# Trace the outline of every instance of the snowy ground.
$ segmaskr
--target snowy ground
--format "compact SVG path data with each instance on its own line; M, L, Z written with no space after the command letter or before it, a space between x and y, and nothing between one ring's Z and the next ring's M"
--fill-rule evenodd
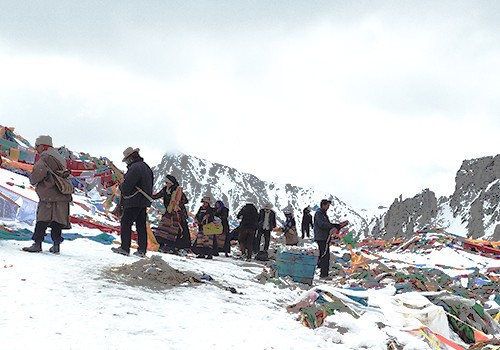
M207 283L196 286L182 286L162 291L133 287L103 279L101 272L109 267L133 263L137 258L120 256L111 252L110 247L84 239L63 243L61 256L55 256L47 252L40 254L30 254L19 250L31 242L0 241L1 260L0 279L0 292L2 296L0 322L2 349L23 349L34 347L45 349L129 349L156 346L165 349L190 349L197 348L238 349L242 348L263 349L294 349L327 348L332 344L296 321L296 315L287 313L285 307L300 294L300 290L279 289L271 284L262 285L252 279L262 271L262 265L252 262L248 263L220 256L211 261L162 254L163 259L176 269L211 275L218 286ZM234 287L239 294L234 294L220 286ZM44 244L44 249L48 251L49 245Z
M165 349L299 349L323 348L328 349L386 349L388 334L393 336L408 349L430 349L427 344L399 329L387 327L382 331L376 325L381 316L367 313L357 320L344 312L328 317L325 325L315 330L308 329L299 323L296 314L287 313L286 307L302 296L310 287L298 284L293 288L280 289L272 283L260 284L254 279L263 269L263 264L216 256L213 261L161 254L162 259L174 268L200 276L208 273L215 281L158 290L128 285L105 278L103 272L122 265L138 262L138 258L113 254L108 246L85 239L63 242L61 255L57 256L47 252L50 245L44 243L44 252L32 254L19 250L32 242L24 242L0 240L0 292L2 296L0 319L2 349L25 349L35 347L39 349L136 349L144 346ZM235 288L237 293L229 291L230 286ZM82 228L88 234L96 232ZM441 254L449 262L450 256ZM439 256L430 257L438 262ZM472 262L468 257L463 262Z

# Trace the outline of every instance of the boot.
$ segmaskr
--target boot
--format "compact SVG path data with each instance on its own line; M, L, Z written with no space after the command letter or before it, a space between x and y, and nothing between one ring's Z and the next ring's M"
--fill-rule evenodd
M52 247L49 249L49 253L50 252L54 254L59 254L60 252L60 243L54 243Z
M42 252L41 242L35 242L29 247L23 247L22 250L28 252Z

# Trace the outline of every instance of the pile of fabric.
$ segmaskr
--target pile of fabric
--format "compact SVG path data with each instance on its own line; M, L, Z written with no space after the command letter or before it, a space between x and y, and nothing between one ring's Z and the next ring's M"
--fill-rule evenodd
M333 321L329 321L328 316L341 313L345 313L352 316L353 320L362 317L372 317L380 329L384 329L387 334L388 349L390 343L404 345L405 339L401 334L406 333L420 339L428 344L430 348L441 349L466 349L472 345L494 343L498 340L493 335L500 336L500 326L491 316L484 312L482 306L469 299L464 298L447 293L420 293L416 292L400 293L393 287L387 287L382 289L338 288L327 285L320 285L303 293L299 300L287 307L287 312L298 313L300 322L305 326L313 329L323 326L339 330L339 326Z

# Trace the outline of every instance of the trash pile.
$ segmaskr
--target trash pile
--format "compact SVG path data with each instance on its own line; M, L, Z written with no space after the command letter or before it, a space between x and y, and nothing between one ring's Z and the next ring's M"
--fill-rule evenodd
M407 333L426 343L433 349L468 349L470 345L479 344L494 344L499 340L491 335L500 335L500 326L481 306L472 300L444 293L423 294L416 292L411 292L398 294L394 288L388 287L381 289L364 290L348 288L338 288L327 285L322 285L309 290L295 303L288 306L287 311L293 313L298 313L300 322L304 325L313 329L323 326L339 331L340 326L326 317L341 313L349 315L353 322L362 317L370 317L375 320L378 327L387 333L387 348L403 348L411 341L406 337ZM349 323L342 325L344 333L348 332L350 327Z
M378 241L374 244L368 240L360 242L350 241L348 245L338 241L332 248L330 265L331 279L304 292L296 302L288 306L287 311L298 314L298 319L304 326L314 329L325 326L341 333L349 331L329 320L332 315L345 314L355 319L367 315L378 319L378 325L387 335L388 349L403 348L408 341L401 335L395 336L394 330L403 331L424 342L432 349L455 349L482 348L492 348L500 343L500 284L500 265L499 256L490 251L498 246L497 242L474 242L470 245L470 240L447 233L440 229L427 229L418 232L410 239L394 243ZM281 268L278 263L275 270L266 268L257 278L261 283L272 282L286 288L294 288L293 283L278 276ZM462 263L452 267L453 259L448 260L446 265L438 262L432 263L436 254L460 256ZM310 243L289 250L295 254L311 250ZM295 261L287 260L290 265L301 263L300 259ZM491 250L477 248L479 244ZM299 268L288 266L288 271ZM292 277L295 282L304 282ZM426 263L416 263L417 259Z
M104 278L113 281L136 287L143 287L155 290L160 290L167 289L178 286L191 286L202 282L195 273L186 272L182 272L173 268L158 255L153 255L152 257L139 260L131 264L125 264L121 266L107 269L102 272Z

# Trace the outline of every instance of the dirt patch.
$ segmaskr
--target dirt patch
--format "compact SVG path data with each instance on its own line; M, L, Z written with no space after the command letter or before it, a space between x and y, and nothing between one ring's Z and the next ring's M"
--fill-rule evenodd
M173 268L158 255L153 255L152 257L139 260L131 264L127 264L117 267L112 267L102 272L106 279L132 286L139 286L157 290L167 289L178 286L191 286L202 283L196 276L196 274L191 272L183 272Z

